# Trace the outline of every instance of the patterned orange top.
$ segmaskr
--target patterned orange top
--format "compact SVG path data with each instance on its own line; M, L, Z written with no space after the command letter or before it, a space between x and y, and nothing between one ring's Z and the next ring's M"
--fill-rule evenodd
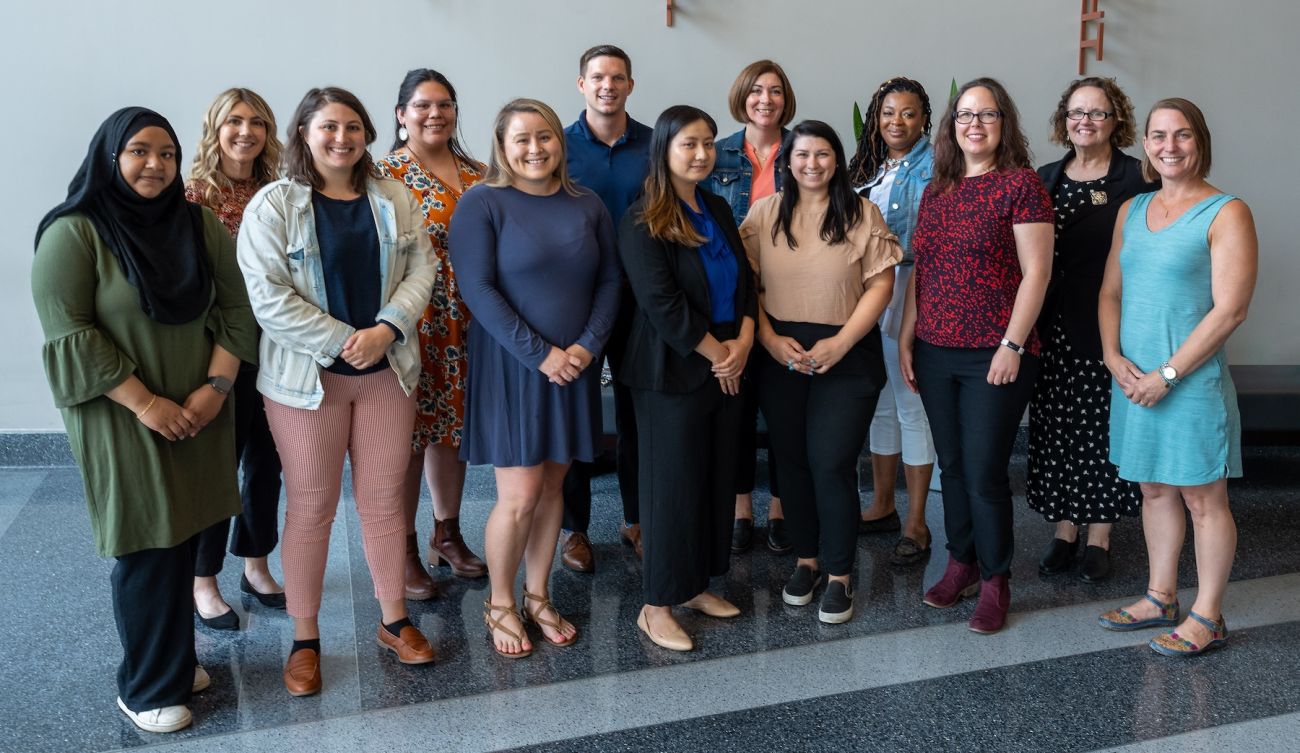
M462 192L456 187L445 184L410 155L403 151L389 154L375 162L381 174L403 182L419 202L436 256L441 265L429 302L419 323L418 332L421 349L422 370L417 389L417 416L412 439L412 452L421 452L429 443L460 447L464 420L467 373L466 348L469 312L461 297L447 251L447 229ZM483 178L483 164L458 162L460 180L465 190Z
M243 180L232 180L230 189L219 191L220 204L211 207L218 218L227 228L233 237L237 238L244 210L251 199L262 186L252 178ZM186 200L204 206L203 196L207 181L197 180L190 180L185 185Z

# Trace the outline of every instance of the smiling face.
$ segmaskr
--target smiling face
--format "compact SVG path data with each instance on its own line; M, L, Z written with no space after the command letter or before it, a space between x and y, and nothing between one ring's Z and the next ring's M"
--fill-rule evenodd
M231 175L241 174L236 165L250 165L260 156L266 145L268 123L248 104L241 101L234 105L218 129L218 142L221 153L220 157L222 172Z
M924 107L919 96L912 92L891 92L885 96L881 103L878 127L891 157L902 157L909 153L924 132L925 120Z
M117 166L123 180L136 194L146 199L155 198L176 179L178 173L177 158L177 147L165 129L157 126L148 126L129 137L117 155Z
M578 78L578 89L584 95L588 112L609 116L614 116L624 113L626 106L626 101L634 87L634 82L628 73L626 63L620 58L612 56L597 56L588 61L583 75Z
M1148 160L1163 181L1176 181L1198 176L1198 146L1192 126L1184 114L1175 109L1159 109L1152 112L1148 120L1147 129L1143 142Z
M701 119L682 127L669 143L667 155L667 166L674 188L679 195L689 195L694 193L696 185L707 178L712 171L716 160L715 135L707 122Z
M397 121L408 130L408 144L414 144L432 151L444 149L456 131L458 112L456 103L448 89L437 81L425 81L418 86L405 107L396 110Z
M762 129L774 129L780 127L785 105L785 91L779 76L773 72L768 72L759 76L751 87L745 101L745 113L750 124Z
M1084 149L1108 145L1118 123L1113 116L1101 121L1094 121L1085 116L1079 120L1067 119L1066 124L1067 133L1070 141L1075 147ZM1067 104L1067 112L1080 111L1087 113L1095 111L1113 113L1115 108L1102 89L1090 86L1083 86L1076 90L1070 97Z
M791 171L800 191L814 195L825 194L836 169L836 155L832 144L825 139L817 136L799 136L793 142L789 157Z
M323 175L327 173L348 174L365 153L366 141L365 129L360 115L350 107L339 103L327 103L314 114L303 129L303 137L309 149L315 170Z
M966 91L959 99L954 109L956 113L970 112L976 116L968 124L954 123L956 140L958 146L964 154L967 162L983 162L994 158L1001 140L1002 122L1000 117L987 124L980 121L979 114L998 111L997 102L992 92L983 86L976 86Z
M516 188L527 193L550 195L558 188L557 172L564 157L561 135L556 133L542 116L533 112L520 112L513 115L504 129L502 152L514 178L512 184Z

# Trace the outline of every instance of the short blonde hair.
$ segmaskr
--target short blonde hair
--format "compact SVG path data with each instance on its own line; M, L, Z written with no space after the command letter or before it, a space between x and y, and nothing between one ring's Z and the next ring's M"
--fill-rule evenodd
M1157 101L1151 108L1147 116L1143 131L1144 137L1148 131L1152 115L1158 110L1167 109L1179 112L1187 119L1197 145L1196 177L1203 179L1209 175L1212 161L1211 136L1204 115L1198 106L1185 98L1168 98ZM1149 182L1155 182L1160 178L1144 148L1142 163L1142 177Z
M190 181L201 181L203 185L202 204L213 207L220 203L220 193L230 188L231 182L220 170L221 151L219 141L219 130L236 104L245 103L266 123L266 137L263 149L254 162L252 177L259 187L278 179L283 146L276 135L276 121L270 107L263 98L250 89L236 87L228 89L217 96L209 107L204 117L201 136L189 175Z
M796 99L789 80L780 65L773 61L765 59L750 64L743 69L733 84L728 97L730 112L733 118L738 122L747 124L749 122L745 106L749 93L759 77L767 73L774 73L780 80L784 95L784 103L779 126L784 127L794 119L796 111Z
M1113 78L1099 77L1085 77L1073 81L1062 94L1057 106L1049 121L1051 130L1050 141L1063 146L1069 145L1066 114L1070 97L1080 88L1091 87L1100 89L1107 98L1113 111L1116 123L1109 140L1112 148L1117 149L1127 148L1135 143L1136 131L1133 106L1131 101Z
M556 141L560 146L558 165L553 174L567 193L577 196L581 193L576 184L570 177L567 170L567 146L561 121L552 108L539 100L527 98L517 98L507 103L498 113L493 123L493 138L490 158L483 182L492 187L512 186L517 177L505 156L504 147L505 131L514 115L530 113L540 116L555 135Z

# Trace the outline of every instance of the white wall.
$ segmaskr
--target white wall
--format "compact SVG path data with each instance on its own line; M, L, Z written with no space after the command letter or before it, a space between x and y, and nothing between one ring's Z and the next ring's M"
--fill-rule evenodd
M865 102L879 80L905 73L924 82L941 111L951 80L990 74L1002 80L1021 108L1039 162L1055 160L1059 150L1046 141L1046 120L1061 90L1077 73L1078 0L914 0L892 4L859 0L679 0L675 28L664 27L664 0L373 0L367 4L340 1L228 0L217 3L71 0L59 3L24 2L6 8L0 55L7 90L0 106L0 143L11 149L0 194L5 220L0 226L0 313L7 356L0 363L0 431L61 428L40 365L41 334L30 300L29 276L33 231L43 212L62 199L93 131L108 113L129 103L150 106L172 119L188 161L199 133L201 116L213 96L230 85L249 86L264 95L283 120L309 86L335 84L352 89L367 104L380 129L379 151L391 142L390 111L402 74L411 67L435 67L458 86L466 141L480 158L486 158L487 127L499 104L514 96L535 96L552 104L567 123L583 105L574 87L578 54L593 43L613 42L631 53L637 86L629 104L633 116L648 123L668 104L693 103L713 113L725 134L738 127L727 114L725 95L738 70L753 59L772 56L786 68L798 97L800 117L826 119L850 137L852 102ZM1215 137L1214 183L1250 202L1259 227L1262 263L1252 316L1229 344L1234 363L1300 363L1300 332L1293 288L1300 282L1300 256L1292 239L1297 197L1300 57L1292 38L1300 23L1300 4L1285 0L1226 3L1209 0L1101 0L1107 16L1105 63L1089 62L1089 73L1117 76L1141 112L1161 96L1186 96L1204 107Z

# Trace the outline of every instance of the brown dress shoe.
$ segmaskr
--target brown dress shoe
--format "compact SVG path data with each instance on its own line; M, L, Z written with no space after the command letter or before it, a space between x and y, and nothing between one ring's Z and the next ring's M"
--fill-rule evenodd
M632 547L638 557L643 557L642 534L640 524L639 523L628 526L623 526L620 531L620 537L624 544Z
M581 532L561 533L561 561L564 566L573 571L585 573L594 573L594 555L587 534Z
M435 583L420 560L419 551L416 537L413 533L406 536L405 575L405 598L409 600L423 601L435 598L437 594L437 588Z
M436 658L436 652L422 633L412 625L402 626L398 636L394 636L381 624L378 629L377 640L379 645L392 651L396 654L399 662L405 664L424 664L433 662Z
M299 697L313 695L320 692L322 685L320 670L320 658L318 652L309 648L304 648L292 653L287 662L283 671L283 678L286 689L291 696Z
M446 520L435 520L435 528L430 540L429 564L438 567L448 564L455 576L465 578L479 578L487 576L487 567L484 561L472 552L465 543L460 531L458 518L450 518Z

